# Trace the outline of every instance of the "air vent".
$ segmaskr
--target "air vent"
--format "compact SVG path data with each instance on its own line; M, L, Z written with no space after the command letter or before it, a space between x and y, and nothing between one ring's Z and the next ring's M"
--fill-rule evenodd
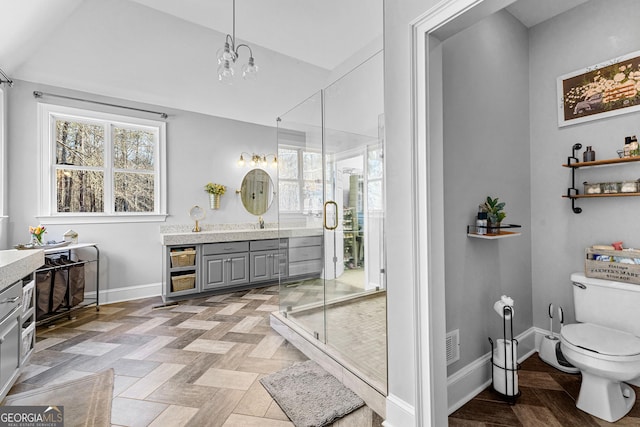
M459 328L446 334L446 355L447 365L455 362L459 360L460 356L459 347Z

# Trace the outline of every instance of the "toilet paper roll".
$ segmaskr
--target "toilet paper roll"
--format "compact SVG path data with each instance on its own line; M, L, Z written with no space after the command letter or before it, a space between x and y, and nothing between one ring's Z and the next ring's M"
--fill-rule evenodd
M493 353L493 363L501 368L510 369L517 369L517 342L513 340L498 339L496 343L496 347Z
M494 365L493 368L493 386L496 391L504 395L511 396L515 396L519 393L518 382L518 376L516 371L509 371Z
M497 300L494 305L494 309L498 314L500 317L504 317L505 319L510 320L511 316L513 313L513 307L509 305L502 300ZM507 311L504 307L508 307Z

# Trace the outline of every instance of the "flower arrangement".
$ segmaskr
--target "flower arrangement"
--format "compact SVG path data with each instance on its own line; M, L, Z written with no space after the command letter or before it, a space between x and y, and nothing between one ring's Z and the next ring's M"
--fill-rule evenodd
M46 233L46 229L43 225L39 225L36 227L30 226L29 229L29 233L31 234L32 238L32 243L38 245L42 245L42 235Z
M218 195L222 195L225 194L226 190L226 186L225 186L221 184L213 183L210 182L205 185L205 191L210 194Z

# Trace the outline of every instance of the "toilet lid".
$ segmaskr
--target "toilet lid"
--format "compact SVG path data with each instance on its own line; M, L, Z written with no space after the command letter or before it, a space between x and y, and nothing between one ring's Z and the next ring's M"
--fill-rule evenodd
M580 323L567 325L562 328L561 333L562 337L569 343L578 347L605 355L616 356L631 356L640 355L640 339L629 333L589 323Z

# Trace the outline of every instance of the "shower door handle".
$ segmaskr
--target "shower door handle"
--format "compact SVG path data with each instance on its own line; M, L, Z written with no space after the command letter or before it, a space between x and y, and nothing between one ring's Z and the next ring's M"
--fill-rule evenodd
M338 206L336 202L334 201L326 201L324 204L323 224L325 229L330 230L335 230L338 226ZM335 213L335 225L331 227L327 225L327 206L329 205L333 205L335 209L334 211Z

